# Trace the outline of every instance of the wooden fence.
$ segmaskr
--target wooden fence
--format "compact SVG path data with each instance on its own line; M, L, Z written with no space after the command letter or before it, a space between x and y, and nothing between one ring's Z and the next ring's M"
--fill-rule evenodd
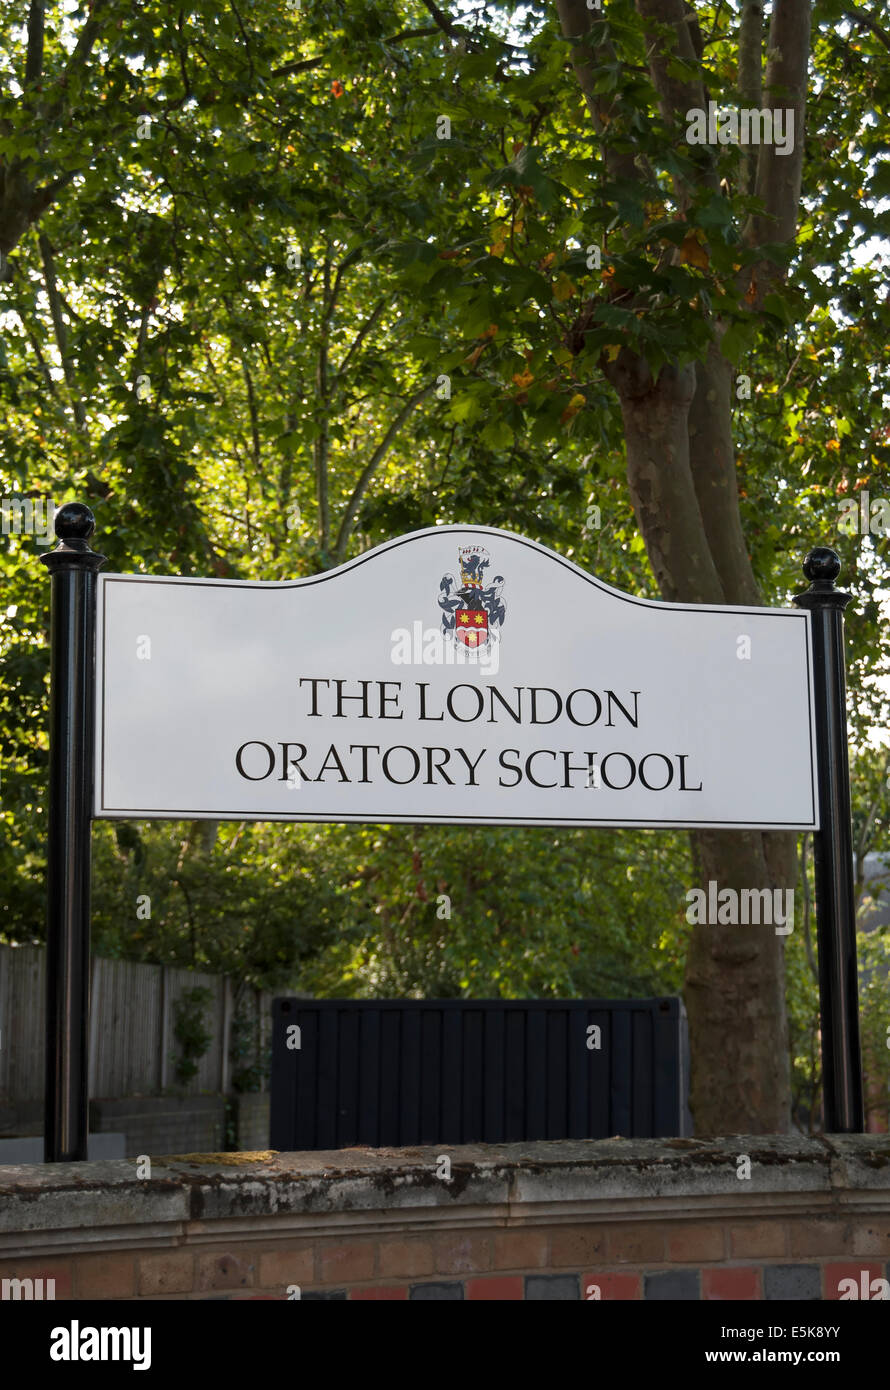
M230 1054L234 1014L250 1019L251 1059L266 1062L270 1038L272 994L254 989L242 990L230 978L171 967L93 957L91 980L90 1054L89 1092L92 1098L159 1094L174 1086L183 1094L230 1091L234 1063ZM44 1090L45 954L43 946L0 946L0 1098L12 1103L40 1100ZM212 1042L198 1061L198 1073L182 1087L177 1086L175 1071L178 1047L174 1032L176 1002L187 990L205 987L212 994L202 1013ZM267 1089L266 1068L261 1087Z

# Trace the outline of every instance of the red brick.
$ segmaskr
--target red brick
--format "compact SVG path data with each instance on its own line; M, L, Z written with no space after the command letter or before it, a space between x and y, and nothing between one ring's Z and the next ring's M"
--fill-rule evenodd
M53 1296L55 1300L72 1298L72 1269L71 1262L67 1260L51 1264L30 1260L5 1261L0 1266L0 1279L29 1278L33 1280L44 1279L43 1291L44 1301L52 1301L47 1296L46 1280L50 1279L54 1280Z
M603 1301L610 1300L615 1301L636 1300L641 1298L641 1276L637 1274L608 1273L604 1274L591 1273L583 1276L582 1283L582 1299L586 1301L594 1301L591 1296L591 1285L599 1286L599 1298Z
M489 1270L491 1266L491 1239L487 1236L457 1232L439 1233L435 1238L434 1247L435 1271L441 1273L477 1273Z
M301 1249L285 1249L260 1253L258 1287L269 1289L280 1289L283 1297L289 1285L311 1286L314 1281L314 1251L311 1246Z
M882 1265L873 1261L871 1262L830 1263L823 1266L823 1297L827 1300L839 1301L841 1297L839 1286L841 1279L851 1279L855 1281L857 1297L861 1300L862 1295L861 1280L861 1271L866 1270L870 1284L872 1279L886 1277Z
M399 1240L381 1239L378 1248L378 1269L381 1276L411 1277L432 1274L434 1270L433 1250L431 1242L426 1240Z
M608 1262L627 1263L637 1263L660 1262L664 1260L664 1238L663 1229L654 1223L640 1226L629 1225L609 1228L607 1244Z
M466 1295L468 1300L494 1300L505 1301L522 1300L524 1295L522 1276L496 1276L492 1277L471 1279L466 1282Z
M76 1297L80 1299L103 1299L128 1298L134 1296L135 1280L135 1257L131 1254L110 1253L77 1257L74 1266Z
M756 1267L727 1267L706 1269L702 1269L702 1299L711 1301L754 1300L762 1298L761 1279L761 1270Z
M794 1221L790 1223L790 1253L793 1257L822 1256L841 1256L852 1251L852 1228L850 1224L831 1220L811 1219L802 1221Z
M787 1232L784 1222L776 1221L752 1221L730 1227L730 1256L745 1258L774 1257L787 1255Z
M723 1260L725 1253L725 1243L723 1227L684 1223L670 1232L668 1257L671 1262L697 1264L702 1261Z
M204 1254L197 1257L197 1267L196 1290L203 1291L229 1289L254 1286L254 1264L249 1255L238 1256L228 1251L218 1255Z
M607 1228L600 1225L558 1227L552 1231L550 1263L554 1268L569 1267L577 1268L598 1259L604 1259L607 1245Z
M380 1286L360 1289L353 1289L349 1294L349 1301L369 1301L373 1300L392 1301L407 1300L408 1292L407 1286Z
M886 1256L890 1255L890 1219L884 1218L870 1220L869 1224L862 1223L854 1226L852 1250L855 1255L871 1255Z
M548 1267L550 1262L548 1249L549 1235L546 1227L537 1229L502 1231L494 1234L493 1241L493 1268L500 1270L531 1270Z
M191 1252L181 1251L171 1251L162 1253L141 1255L138 1261L138 1291L140 1295L145 1296L191 1292L194 1286L194 1256Z
M334 1244L321 1247L319 1253L319 1279L322 1284L333 1284L346 1285L373 1278L375 1271L375 1244L371 1241L343 1244Z

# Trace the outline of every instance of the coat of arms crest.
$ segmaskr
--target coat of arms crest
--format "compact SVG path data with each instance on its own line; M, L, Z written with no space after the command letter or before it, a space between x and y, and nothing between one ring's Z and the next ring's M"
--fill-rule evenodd
M491 566L489 552L481 545L471 544L458 548L460 583L452 573L446 573L440 581L438 603L442 613L442 630L445 640L462 646L469 651L479 651L498 642L506 611L502 596L505 581L503 576L497 575L488 583L486 572Z

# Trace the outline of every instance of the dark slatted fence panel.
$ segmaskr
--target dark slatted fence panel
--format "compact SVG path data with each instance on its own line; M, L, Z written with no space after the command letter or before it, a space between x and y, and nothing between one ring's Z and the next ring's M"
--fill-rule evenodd
M616 1001L338 1000L316 1001L290 998L274 1000L271 1093L271 1144L279 1150L331 1149L359 1145L382 1147L577 1138L682 1136L688 1132L685 1051L686 1014L679 998ZM300 1048L287 1047L288 1027L298 1026ZM600 1028L600 1047L588 1047L590 1025Z

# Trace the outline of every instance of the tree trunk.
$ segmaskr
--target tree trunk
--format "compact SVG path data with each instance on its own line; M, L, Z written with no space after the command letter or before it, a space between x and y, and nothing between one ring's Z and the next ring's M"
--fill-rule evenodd
M654 381L644 361L625 350L605 369L619 396L624 421L630 494L652 567L664 598L677 602L756 605L760 600L741 531L730 422L731 369L715 348L707 362L678 370L664 367ZM784 989L783 940L772 927L703 925L694 927L686 958L684 993L690 1028L691 1106L697 1135L786 1132L790 1121L790 1068ZM794 835L702 830L691 833L693 857L699 887L771 889L795 886Z
M784 989L784 941L771 926L702 925L693 927L685 964L684 995L689 1022L692 1066L690 1103L697 1135L786 1132L790 1124L790 1065ZM727 889L793 886L776 882L767 864L762 832L699 830L692 835L699 886L706 888L710 880Z
M757 606L762 601L751 565L741 523L731 409L735 376L731 364L722 356L716 343L711 343L706 361L696 364L696 388L688 418L690 462L701 518L722 589L721 603Z
M619 397L624 422L630 495L654 574L664 599L678 602L755 606L761 602L741 524L731 415L734 372L719 350L723 324L711 321L711 344L703 361L681 368L662 368L654 380L645 362L627 347L601 367ZM693 1112L697 1134L785 1131L790 1121L790 1065L784 993L783 940L772 927L695 927L687 955L685 993L690 1025ZM749 247L794 240L801 184L811 0L773 0L763 93L771 106L793 105L796 133L792 151L780 155L772 144L746 151L743 188L755 187L764 207L749 216L742 237ZM645 33L645 59L662 119L679 137L688 108L705 108L709 97L702 57L705 47L694 9L684 0L635 0ZM795 887L797 878L794 834L704 830L691 835L696 874L701 887L768 889ZM603 162L611 179L648 178L644 164L630 160L625 143L608 139L598 102L598 66L617 62L609 38L592 48L586 41L596 21L584 0L554 0L563 35L569 42L574 74L588 106L594 132L603 143ZM752 105L761 105L762 15L760 0L743 0L739 34L738 86ZM738 272L747 307L756 314L781 273L768 257ZM673 177L675 211L685 214L696 188L680 170ZM595 299L584 307L567 340L577 352L590 322ZM717 189L715 164L704 155L694 183ZM622 104L612 99L609 106L610 131L621 125Z

